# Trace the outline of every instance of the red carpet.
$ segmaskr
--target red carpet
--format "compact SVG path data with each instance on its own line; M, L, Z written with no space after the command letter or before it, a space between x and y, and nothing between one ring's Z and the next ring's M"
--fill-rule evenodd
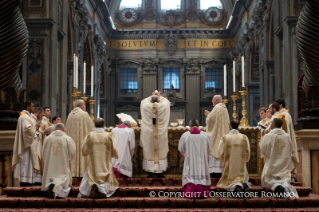
M37 209L31 208L29 209L3 209L0 211L5 212L107 212L142 212L314 212L319 211L319 208L295 208L291 209L271 208L264 208L246 209L232 208L234 209L215 208L213 209L209 208L195 209L191 208L187 209L175 209L171 208L163 209L159 208L145 209L107 209L101 208L89 209L85 208L69 209L61 209L63 208L51 209L39 208Z
M153 179L141 178L137 178L119 179L120 187L112 197L107 199L99 199L77 198L78 190L80 179L76 177L73 181L74 186L70 193L70 197L65 199L50 199L46 198L46 192L42 192L39 187L8 187L2 191L8 195L0 197L0 211L11 212L23 211L38 212L46 211L67 212L72 211L76 212L81 211L90 211L94 212L103 211L162 211L177 211L175 212L186 211L190 212L197 211L218 211L222 212L241 211L263 211L261 212L270 211L284 211L319 211L319 195L310 194L313 189L302 187L296 187L300 197L299 199L281 199L260 197L262 191L270 191L260 187L260 178L253 178L249 180L253 183L252 192L257 192L259 197L255 198L217 198L198 199L192 200L179 197L158 197L159 193L168 195L172 192L181 192L182 178L176 178ZM212 179L211 192L223 191L216 188L217 179ZM152 190L155 194L155 197L149 197Z

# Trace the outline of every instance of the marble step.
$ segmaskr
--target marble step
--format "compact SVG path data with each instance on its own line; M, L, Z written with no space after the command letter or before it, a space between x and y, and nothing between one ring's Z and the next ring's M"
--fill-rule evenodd
M100 199L78 198L72 197L64 199L51 199L40 197L14 197L0 196L0 208L39 208L39 210L45 208L82 208L86 209L99 208L108 208L112 209L117 208L133 208L137 209L146 208L150 209L153 208L217 208L245 208L243 209L252 208L289 208L295 211L294 208L310 208L319 207L319 195L312 194L307 197L301 197L297 199L262 198L261 197L257 198L242 199L232 198L214 198L190 200L183 198L161 198L157 197L153 198L137 197L113 197L106 199Z
M178 186L182 185L182 178L136 178L132 177L134 178L122 178L118 179L120 185L123 186ZM250 177L249 182L251 182L253 186L254 185L261 185L261 181L260 177ZM78 177L80 178L73 178L72 181L72 185L75 186L79 186L82 178ZM216 186L219 180L219 178L211 178L211 184L212 186ZM296 183L292 183L292 185L297 186L302 186L302 182L298 183L300 182Z
M188 209L182 208L141 208L137 209L121 208L112 209L112 208L107 209L103 208L90 208L89 210L85 208L74 208L67 210L64 208L56 208L52 209L48 208L40 208L42 209L34 208L29 208L25 209L19 208L21 209L15 209L14 212L67 212L65 211L80 212L86 211L93 212L100 212L104 211L113 212L187 212L238 212L238 208L186 208ZM311 208L307 207L308 208L253 208L240 208L240 212L317 212L319 208ZM2 208L0 212L11 212L14 210L7 208Z
M150 197L150 194L155 194L155 197L177 197L182 195L181 190L182 186L120 186L116 192L113 196L116 197ZM8 196L13 197L46 197L46 191L41 191L41 187L37 186L33 187L10 187L4 188L3 192ZM269 189L265 189L260 186L252 186L251 191L259 194L254 196L262 196L266 197L271 194L267 192L273 192ZM296 187L298 193L300 197L306 197L312 192L312 188L302 187ZM79 191L79 187L72 187L69 196L72 197L77 197ZM221 189L217 189L215 186L211 186L211 191L210 195L213 196L218 195L214 192L221 192L226 190ZM170 194L171 191L174 194Z

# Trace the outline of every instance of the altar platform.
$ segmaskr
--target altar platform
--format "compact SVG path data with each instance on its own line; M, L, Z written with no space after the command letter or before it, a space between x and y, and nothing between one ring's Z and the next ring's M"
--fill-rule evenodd
M180 126L178 127L168 127L168 134L169 150L167 158L168 158L168 168L164 175L171 177L181 177L183 171L184 157L178 150L178 146L180 138L182 134L188 131L190 127L184 127ZM261 139L261 133L259 128L255 127L246 127L244 128L239 128L239 131L247 136L250 142L251 153L250 160L247 164L247 169L250 177L260 177L262 169L262 163L260 155L259 143ZM134 177L146 177L147 173L143 170L142 166L143 156L143 149L139 146L140 138L140 128L134 128L135 136L135 148L134 155L132 159L133 165L133 173ZM206 127L200 127L201 131L206 131ZM113 128L106 128L106 131L111 132Z

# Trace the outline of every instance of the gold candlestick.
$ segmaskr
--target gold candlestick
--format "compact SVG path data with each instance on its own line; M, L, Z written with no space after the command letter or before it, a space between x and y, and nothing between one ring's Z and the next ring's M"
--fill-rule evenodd
M91 119L93 122L94 118L94 107L95 101L92 95L91 98L89 101L89 102L91 106Z
M233 119L236 119L237 118L236 105L236 101L238 97L236 94L236 93L235 91L231 97L233 101L233 114L232 115Z
M73 110L75 107L75 102L78 98L81 93L81 92L78 91L78 89L79 88L73 87L73 92L72 90L71 94L73 98L73 102L72 106L73 104Z
M83 97L82 95L81 99L84 100L85 103L88 99L88 97L86 97L86 93L83 93Z
M226 106L228 104L229 100L228 101L227 96L224 96L223 102Z
M243 127L248 127L250 126L248 122L248 119L244 116L246 116L247 112L245 108L246 103L245 98L246 94L248 93L243 86L241 91L239 91L242 96L242 114L243 116L241 120L240 121L240 125L238 126Z

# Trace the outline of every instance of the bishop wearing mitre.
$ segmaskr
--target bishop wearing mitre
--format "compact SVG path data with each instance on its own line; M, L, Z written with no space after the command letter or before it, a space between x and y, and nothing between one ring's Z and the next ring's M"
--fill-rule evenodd
M42 186L41 190L47 192L49 198L53 198L57 197L64 198L68 196L71 189L72 179L70 165L70 160L74 157L75 153L75 144L72 138L65 134L64 129L64 124L60 123L55 126L55 131L51 133L51 135L46 137L44 141L43 152L43 158L44 168L42 182Z
M119 184L115 176L112 165L112 158L118 159L118 152L117 148L116 141L112 133L106 132L104 128L104 120L101 118L97 118L95 122L96 127L93 132L88 133L86 137L82 146L82 152L83 156L88 156L89 162L86 171L83 176L79 189L79 193L78 197L83 197L83 196L92 198L101 197L105 198L113 195L119 186Z
M71 172L73 177L82 177L85 172L89 160L87 156L82 156L81 153L81 146L83 145L85 136L93 130L93 125L92 121L90 117L86 111L86 107L85 103L82 99L80 100L76 100L75 105L75 109L72 110L68 116L66 124L66 134L71 137L74 141L76 146L76 154L74 158L72 159L71 164Z
M160 95L158 91L155 91L151 96L144 99L141 103L141 110L142 120L140 141L140 145L143 149L143 169L150 174L147 176L150 178L154 177L161 178L163 177L162 173L167 170L168 136L168 126L170 115L170 103L167 99Z
M224 103L222 103L222 97L219 95L215 95L212 100L212 102L214 107L212 111L210 112L206 110L205 111L205 115L207 116L206 121L206 132L210 137L212 141L212 144L210 148L209 169L212 177L220 178L223 168L223 164L218 158L218 148L220 140L222 136L228 134L229 130L229 125L230 121L228 111Z
M31 119L31 115L34 111L34 105L29 102L25 102L24 109L20 114L17 125L16 134L14 142L13 151L12 166L12 170L14 170L14 178L20 182L20 186L30 186L36 182L41 183L42 178L40 174L38 173L39 167L37 171L34 167L32 158L36 158L36 157L30 148L31 144L33 143L36 132L40 129L40 125L34 125Z

